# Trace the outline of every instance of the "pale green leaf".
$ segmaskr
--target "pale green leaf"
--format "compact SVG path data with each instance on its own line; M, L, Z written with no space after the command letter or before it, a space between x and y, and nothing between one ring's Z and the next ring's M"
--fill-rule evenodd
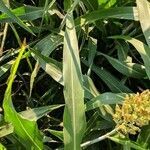
M46 67L47 63L48 62L43 61L43 59L41 59L42 54L44 56L49 56L58 46L62 44L63 38L62 36L58 35L51 34L49 35L48 36L44 38L40 41L34 46L34 49L36 49L37 53L40 58L37 59L37 63L36 63L33 71L31 75L30 82L30 92L29 96L31 96L34 82L40 68L41 67L46 70L47 70L47 73L56 79L54 75L53 76L53 71L50 70L54 70L53 69L49 67L51 66L47 67L49 69L46 69ZM33 56L36 60L36 56L35 58L33 54ZM41 56L40 54L39 52L41 52ZM55 80L58 81L60 80Z
M76 19L75 22L76 26L80 25L81 26L94 22L100 19L107 19L111 18L122 19L133 20L137 21L138 19L138 15L137 8L135 7L115 7L117 8L102 9L90 12Z
M59 35L51 34L47 36L37 43L34 47L34 49L38 50L38 51L45 56L47 56L51 54L51 52L53 52L58 46L62 44L63 40L63 36Z
M53 78L53 79L61 84L63 84L62 75L62 71L61 67L62 69L62 64L51 58L45 56L40 53L39 51L32 49L31 51L35 56L37 58L34 58L39 60L39 63L42 69Z
M1 138L12 133L13 133L14 129L14 128L11 124L10 122L9 124L8 124L1 126L0 127L0 138Z
M116 94L107 92L108 93L105 93L101 94L87 102L86 105L86 109L87 111L93 109L98 108L96 107L100 107L104 105L113 104L122 104L123 101L126 95L127 94L120 93Z
M90 75L92 66L93 64L94 59L96 54L97 44L97 40L93 38L89 38L88 45L88 49L87 47L88 53L88 61L90 68L89 66L88 73L86 74Z
M64 133L64 145L65 145L64 149L67 150L81 150L80 146L84 133L86 126L85 114L84 99L83 81L82 76L80 65L79 54L78 43L72 14L71 13L67 15L66 20L66 26L64 38L63 62L63 73L64 87L65 107L63 122L64 126L63 135Z
M148 0L136 0L138 13L139 19L142 29L143 32L146 40L149 47L150 49L150 6Z
M84 82L83 83L85 92L84 96L86 96L84 97L90 99L97 96L98 94L99 96L99 93L94 84L92 80L89 76L85 75L83 76Z
M51 105L49 106L45 106L37 108L30 109L20 112L20 114L22 117L23 118L24 118L31 121L36 121L45 115L56 109L57 109L65 105Z

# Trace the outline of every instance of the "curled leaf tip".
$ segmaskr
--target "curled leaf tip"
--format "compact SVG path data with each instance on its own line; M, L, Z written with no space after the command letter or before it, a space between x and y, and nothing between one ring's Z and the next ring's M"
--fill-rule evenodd
M26 39L25 37L21 46L23 48L25 48L27 44L26 43Z

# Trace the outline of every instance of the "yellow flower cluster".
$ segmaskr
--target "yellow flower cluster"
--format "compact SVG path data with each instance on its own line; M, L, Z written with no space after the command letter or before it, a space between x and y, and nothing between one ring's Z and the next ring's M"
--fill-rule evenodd
M129 133L130 134L136 134L136 132L139 132L141 127L145 125L148 125L150 121L150 90L145 90L145 91L139 94L140 93L135 94L131 94L126 96L124 101L122 105L123 106L116 105L115 112L114 116L113 114L113 119L117 125L116 126L117 129L125 134Z

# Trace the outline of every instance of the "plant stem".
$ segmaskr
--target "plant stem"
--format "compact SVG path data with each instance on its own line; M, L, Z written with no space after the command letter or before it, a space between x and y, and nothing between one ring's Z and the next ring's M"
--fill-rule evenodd
M113 130L112 131L107 133L104 135L97 138L93 140L88 141L82 144L81 143L81 147L83 147L91 145L98 142L106 139L107 138L109 138L107 137L116 133L117 129L115 129Z

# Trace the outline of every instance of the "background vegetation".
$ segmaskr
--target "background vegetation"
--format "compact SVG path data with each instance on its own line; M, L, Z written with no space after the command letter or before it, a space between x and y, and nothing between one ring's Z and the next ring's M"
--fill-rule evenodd
M1 100L0 115L0 149L21 150L26 149L28 150L33 149L38 150L54 149L77 150L83 149L92 150L113 150L128 150L132 149L145 150L150 149L150 126L148 125L150 118L147 118L148 123L140 128L140 132L136 132L132 134L127 129L126 133L116 130L117 126L113 118L115 111L115 106L121 106L129 93L140 93L150 88L150 3L146 0L29 0L0 0L0 76L0 96ZM145 110L150 108L150 97L147 93L146 98L147 105ZM141 96L141 100L146 99ZM132 125L137 124L134 121ZM148 115L150 116L149 110Z

